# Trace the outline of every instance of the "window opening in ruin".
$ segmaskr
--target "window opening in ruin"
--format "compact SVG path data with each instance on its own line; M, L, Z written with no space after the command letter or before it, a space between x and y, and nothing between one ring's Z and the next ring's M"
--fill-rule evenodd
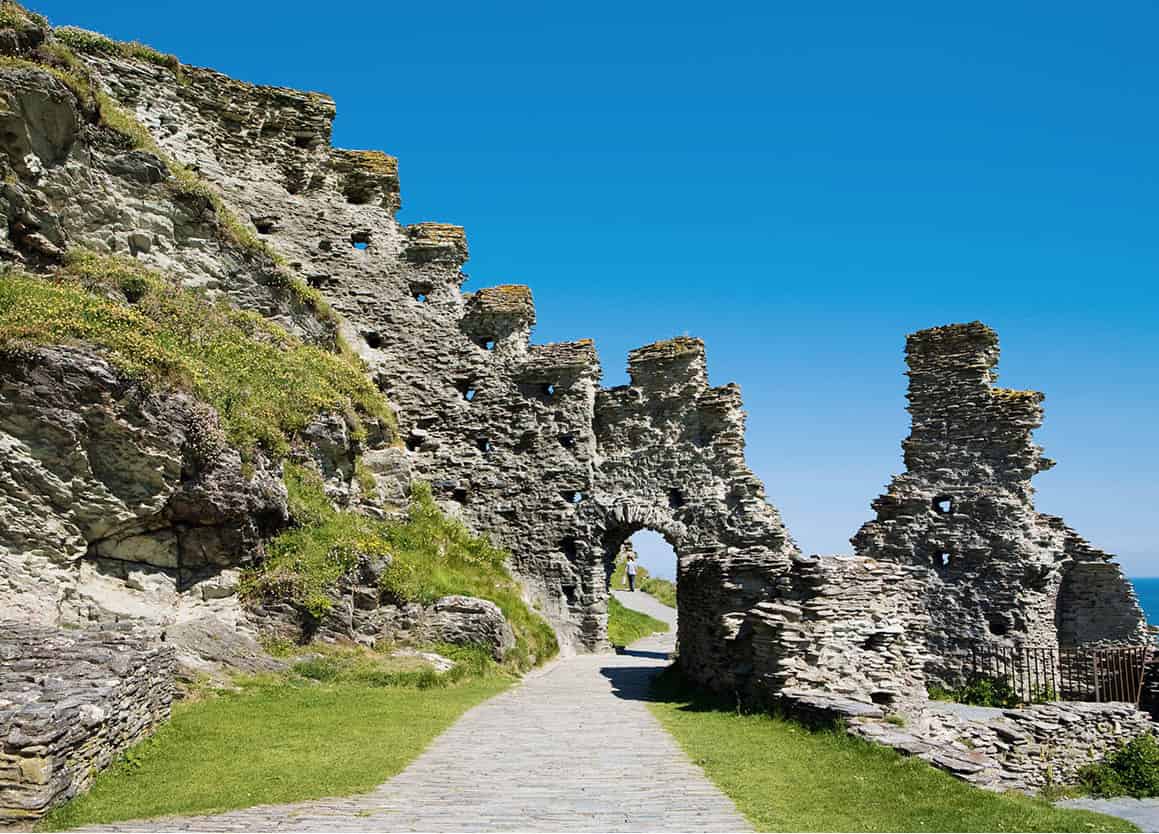
M423 441L423 437L414 435L412 434L407 437L405 444L408 451L417 451L421 448Z
M583 494L579 491L565 490L561 492L561 496L569 503L575 505L580 503L583 499Z
M477 391L473 382L469 380L460 380L455 383L455 387L468 402L473 401L476 395Z
M492 448L490 440L486 438L477 438L477 446L480 451L486 454L491 452Z
M310 274L306 279L309 286L316 289L324 287L329 276L321 274Z
M575 448L577 440L575 435L569 434L562 434L557 438L562 446L567 449Z
M1005 636L1008 632L1008 626L1003 618L995 616L988 619L988 628L991 633L996 636Z
M575 605L577 601L577 597L576 586L572 585L563 585L562 590L569 605Z
M522 434L516 444L515 449L516 452L524 453L532 450L535 444L536 437L535 433L531 431L527 431Z
M272 233L275 227L275 222L271 219L265 218L254 219L254 224L256 229L259 234L266 235Z
M496 347L497 341L495 337L480 337L475 341L478 345L488 351L492 351Z
M352 234L350 239L353 247L360 250L366 250L371 242L371 235L369 231L358 231L353 233Z
M572 537L566 537L560 541L560 548L567 559L571 562L575 562L578 557L578 543L576 538Z
M950 566L952 558L950 552L946 551L940 551L937 557L936 565L943 568L947 568Z
M298 135L294 137L294 143L297 148L304 149L310 148L314 143L314 139L313 135Z
M952 514L954 511L952 498L948 496L939 496L933 499L933 507L938 514Z
M543 393L548 397L553 397L556 392L556 386L550 383L546 383L543 387Z
M369 347L373 349L378 349L382 347L384 341L380 333L376 331L364 331L362 334Z
M668 500L670 508L674 509L678 509L684 506L686 502L683 495L679 489L674 488L669 490Z
M452 499L458 503L465 505L468 501L468 489L464 487L456 487L452 492Z
M412 297L417 301L421 303L427 302L432 289L429 285L412 285L410 289Z

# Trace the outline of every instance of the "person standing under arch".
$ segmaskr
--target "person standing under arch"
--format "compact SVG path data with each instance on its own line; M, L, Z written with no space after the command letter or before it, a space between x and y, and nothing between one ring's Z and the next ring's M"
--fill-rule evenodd
M635 583L637 572L637 562L635 552L630 552L627 557L625 570L629 587L629 591L635 592Z

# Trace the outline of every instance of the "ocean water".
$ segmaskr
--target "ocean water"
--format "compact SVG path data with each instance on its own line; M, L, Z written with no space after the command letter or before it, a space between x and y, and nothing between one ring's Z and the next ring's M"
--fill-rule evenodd
M1140 603L1147 617L1148 623L1159 625L1159 577L1149 577L1147 578L1132 578L1131 580L1135 588Z

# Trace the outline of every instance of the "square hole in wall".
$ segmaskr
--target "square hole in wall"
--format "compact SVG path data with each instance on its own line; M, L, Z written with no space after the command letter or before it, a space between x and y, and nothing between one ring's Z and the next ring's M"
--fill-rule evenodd
M946 515L953 514L954 510L954 503L952 497L943 495L935 497L932 502L933 509L939 514Z

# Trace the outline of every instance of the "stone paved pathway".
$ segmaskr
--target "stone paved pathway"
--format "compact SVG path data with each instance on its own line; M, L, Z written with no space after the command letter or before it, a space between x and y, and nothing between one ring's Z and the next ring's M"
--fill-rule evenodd
M1091 810L1120 818L1133 823L1145 832L1159 832L1159 798L1134 799L1129 797L1120 797L1105 799L1085 797L1060 801L1054 804L1064 808Z
M650 678L666 665L674 633L642 639L623 655L586 655L562 660L529 676L518 686L469 711L402 772L369 794L276 806L265 806L211 816L161 819L92 829L131 831L638 831L752 831L730 800L692 763L650 713L644 701ZM614 592L627 605L673 623L676 612L642 593Z

